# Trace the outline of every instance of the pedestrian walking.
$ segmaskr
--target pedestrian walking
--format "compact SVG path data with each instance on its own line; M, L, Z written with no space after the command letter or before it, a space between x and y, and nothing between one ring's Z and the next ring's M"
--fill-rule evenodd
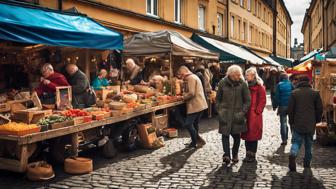
M250 93L251 97L251 104L249 109L247 113L247 132L242 133L241 137L244 141L245 139L246 155L245 162L256 162L256 155L258 144L258 140L261 140L263 131L263 116L262 114L266 104L266 91L263 85L263 80L259 76L255 68L249 68L246 72L245 76L248 83Z
M278 85L276 87L275 97L272 106L273 104L273 110L277 110L277 114L279 115L280 119L280 132L282 141L281 145L287 145L288 133L288 123L287 125L288 119L287 120L288 112L288 101L293 89L293 86L289 79L288 75L286 73L282 73L280 76L280 81Z
M304 163L304 168L310 168L310 163L312 159L312 149L313 137L315 130L316 124L321 121L323 109L322 102L319 92L312 89L311 85L309 83L309 77L305 75L297 76L298 82L296 85L296 89L294 89L289 100L288 108L289 122L291 128L292 134L292 145L290 150L289 163L289 167L290 171L296 171L296 158L300 149L302 142L304 141L305 150Z
M178 77L184 80L186 84L186 89L184 90L183 99L186 103L187 109L187 114L186 119L184 125L187 129L191 137L191 143L186 148L194 148L204 146L205 142L199 134L199 121L202 115L202 111L208 108L204 93L203 87L200 79L194 74L185 66L181 66L178 71Z
M246 120L246 113L248 112L250 105L250 94L247 83L245 81L242 74L242 70L238 65L233 65L228 68L227 72L227 76L220 81L218 85L218 89L216 99L216 108L218 113L219 127L219 133L222 134L222 142L224 154L223 157L223 163L229 164L231 160L230 145L229 139L230 135L233 137L234 142L232 150L232 162L237 164L238 160L238 153L240 142L240 134L247 131Z

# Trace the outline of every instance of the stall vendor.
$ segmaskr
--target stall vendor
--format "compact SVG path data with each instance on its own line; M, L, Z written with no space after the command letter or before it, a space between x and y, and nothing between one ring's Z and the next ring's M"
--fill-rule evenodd
M133 59L129 58L130 59L127 59L125 63L126 63L126 67L127 71L129 74L129 80L126 81L125 84L130 84L134 85L138 84L142 81L144 77L143 76L143 70L136 64L135 63Z
M44 104L54 104L55 102L55 97L56 87L63 86L70 86L65 77L65 76L59 73L55 72L52 66L52 65L47 63L43 65L41 71L42 75L39 87L35 88L37 95L41 98L41 102Z
M92 83L92 88L93 86L94 90L100 90L104 88L105 87L109 86L109 82L106 78L107 75L107 71L105 69L101 69L98 76L97 77Z
M146 85L154 88L159 92L164 92L163 90L165 86L168 82L167 77L164 77L160 75L153 75L149 80L149 82L147 82L141 81L140 85Z
M69 75L68 80L72 87L73 98L72 103L73 107L76 108L85 108L87 107L86 103L87 97L87 91L89 88L90 87L88 78L87 77L75 64L69 64L66 66L66 70L68 74Z

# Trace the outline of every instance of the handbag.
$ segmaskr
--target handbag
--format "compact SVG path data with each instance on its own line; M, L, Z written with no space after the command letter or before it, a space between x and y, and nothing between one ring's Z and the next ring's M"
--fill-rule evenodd
M96 104L97 98L95 91L93 90L91 86L89 86L88 90L87 88L87 93L86 102L85 102L88 107Z

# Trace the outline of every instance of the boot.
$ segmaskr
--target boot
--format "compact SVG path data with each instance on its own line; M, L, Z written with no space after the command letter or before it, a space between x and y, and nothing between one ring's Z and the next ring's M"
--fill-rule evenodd
M296 172L296 157L294 155L290 155L289 158L289 165L288 166L290 171L292 172Z
M197 144L200 146L204 146L206 143L204 139L198 134L197 139Z
M304 161L304 168L310 168L310 161Z
M249 162L251 158L251 152L250 151L246 151L246 156L243 161L244 162Z

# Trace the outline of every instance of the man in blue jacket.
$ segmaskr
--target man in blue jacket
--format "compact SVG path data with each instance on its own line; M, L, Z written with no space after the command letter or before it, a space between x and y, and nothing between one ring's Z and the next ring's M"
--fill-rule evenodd
M289 82L288 76L285 72L280 75L280 81L278 85L276 87L275 97L273 103L273 110L275 110L278 108L277 114L280 116L280 130L282 142L281 145L285 145L287 144L288 134L288 126L287 122L288 110L288 104L289 98L291 95L293 88L293 87L290 81Z

